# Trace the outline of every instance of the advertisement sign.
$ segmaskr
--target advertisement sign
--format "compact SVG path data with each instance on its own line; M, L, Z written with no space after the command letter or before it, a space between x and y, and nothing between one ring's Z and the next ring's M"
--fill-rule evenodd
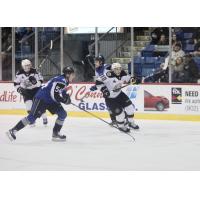
M135 111L138 113L175 114L180 114L200 115L200 85L153 85L147 84L149 85L130 85L122 89L131 100L135 106ZM79 111L82 109L92 112L107 112L107 108L102 94L99 90L93 91L92 92L88 89L94 84L72 84L68 86L67 90L71 97L72 102L78 106L78 108L72 105L63 105L67 111ZM16 91L12 83L0 83L0 110L7 109L25 109L25 107L22 96ZM84 97L83 101L80 100Z

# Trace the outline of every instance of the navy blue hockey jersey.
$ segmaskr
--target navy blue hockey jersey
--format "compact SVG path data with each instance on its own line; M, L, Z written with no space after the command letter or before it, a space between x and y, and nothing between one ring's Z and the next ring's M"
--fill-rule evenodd
M69 83L66 80L64 76L65 75L59 75L61 76L57 76L51 79L43 86L42 87L37 93L35 97L41 99L45 102L49 104L56 103L61 103L64 97L67 92L66 89L66 85L67 87Z

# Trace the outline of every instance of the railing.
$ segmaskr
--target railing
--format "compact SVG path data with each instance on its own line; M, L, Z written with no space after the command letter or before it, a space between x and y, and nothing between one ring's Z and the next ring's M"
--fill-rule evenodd
M115 34L111 33L112 30L117 27L112 27L105 33L98 38L94 38L98 40L97 41L92 43L89 47L89 49L90 55L94 57L94 48L95 44L98 44L99 51L105 58L106 62L109 62L112 57L114 56L118 56L118 53L119 49L123 47L130 39L130 34L126 33L117 33L117 30ZM111 44L105 45L107 44L102 42L104 41L108 41L106 40L113 41L113 42L112 46ZM102 43L103 48L102 49L100 43ZM94 68L93 64L91 62L91 66ZM100 45L100 49L99 47Z

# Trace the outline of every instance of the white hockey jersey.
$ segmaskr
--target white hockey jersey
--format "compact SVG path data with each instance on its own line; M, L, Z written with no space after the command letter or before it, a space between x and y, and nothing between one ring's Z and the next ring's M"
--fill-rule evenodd
M43 77L39 72L38 73L36 69L32 68L31 69L27 74L23 69L19 70L16 74L16 77L14 81L14 85L17 90L20 86L21 87L25 89L29 89L30 90L35 88L40 87L43 82ZM35 77L36 81L37 79L37 84L33 85L29 80L29 77L31 76Z
M107 98L114 98L118 96L121 92L121 88L123 84L125 84L129 82L131 77L129 76L131 75L127 75L125 71L123 69L121 72L119 76L118 76L113 72L109 70L105 70L105 73L103 75L99 76L97 80L96 81L97 88L100 89L105 86L107 87L110 93L110 96Z

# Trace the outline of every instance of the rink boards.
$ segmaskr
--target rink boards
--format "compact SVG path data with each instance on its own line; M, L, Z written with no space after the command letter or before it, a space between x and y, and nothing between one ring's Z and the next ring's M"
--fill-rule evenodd
M131 85L124 88L123 90L129 97L135 106L135 117L139 119L180 120L196 121L200 121L200 85L185 85L163 84L142 84L140 85ZM87 113L81 110L86 110L93 113L98 115L100 117L108 117L108 114L104 99L100 91L89 92L89 88L94 84L82 83L72 84L67 88L71 96L72 102L78 106L79 108L72 105L63 105L68 112L68 116L77 117L90 117ZM23 99L16 91L12 83L8 82L2 82L0 85L0 114L26 114L25 107ZM79 100L85 96L83 103Z

